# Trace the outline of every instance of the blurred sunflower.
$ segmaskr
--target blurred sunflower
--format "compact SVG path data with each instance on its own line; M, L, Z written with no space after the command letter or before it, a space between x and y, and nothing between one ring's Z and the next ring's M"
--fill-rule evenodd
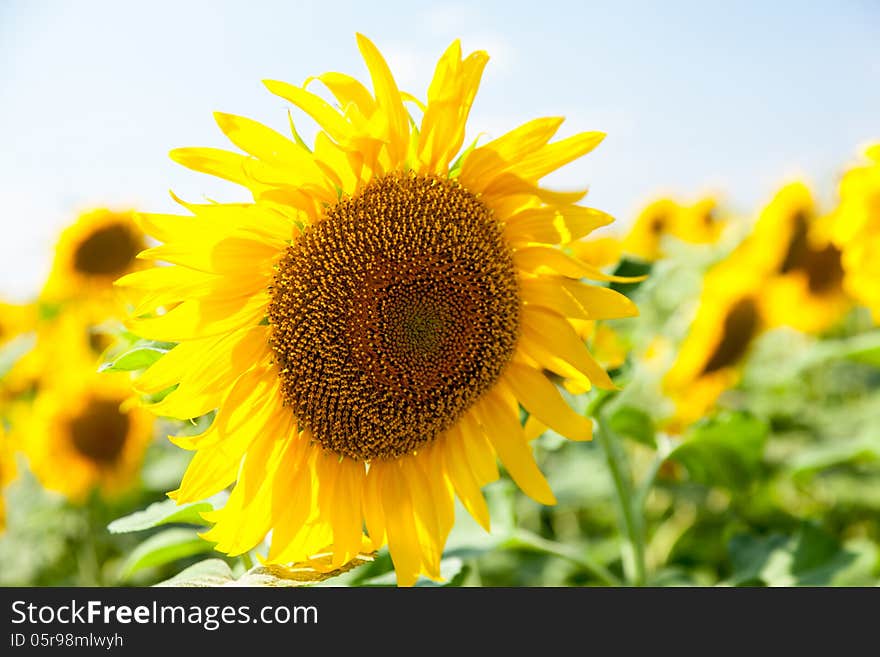
M6 486L15 476L15 464L13 451L7 437L7 434L2 422L0 422L0 532L4 531L6 524L6 513L4 495L4 490Z
M663 241L669 237L691 244L711 244L717 242L725 226L725 222L719 218L716 198L707 197L690 206L683 205L669 198L662 198L650 203L641 211L622 243L623 253L649 263L664 257Z
M751 234L742 247L749 266L765 272L767 278L761 298L762 313L768 326L787 326L808 333L820 333L839 321L853 303L843 287L844 274L841 261L841 251L831 242L829 218L819 218L810 190L803 183L793 183L782 188L762 212Z
M677 219L669 229L670 233L682 241L694 244L714 244L720 238L725 226L725 221L719 216L718 201L715 197L706 197L689 206L682 207L677 215Z
M742 363L754 340L765 328L761 312L761 299L763 279L759 270L750 269L742 253L734 253L712 269L706 276L696 315L673 363L663 380L663 390L675 403L675 413L668 426L669 431L677 432L705 415L715 404L720 394L738 382Z
M662 257L661 243L664 237L669 234L677 220L682 207L673 200L664 198L651 202L640 213L622 242L623 252L646 262L654 262Z
M107 317L87 302L64 307L63 311L47 317L37 318L31 326L35 339L33 346L15 361L0 383L0 403L11 424L16 425L15 419L11 419L18 405L23 404L27 413L27 407L44 386L68 378L77 378L87 367L97 371L99 356L114 339L92 323L95 317Z
M37 308L35 304L12 304L0 301L0 346L23 334L32 331L36 325L37 317Z
M247 155L207 148L176 149L171 156L185 166L244 185L254 194L256 204L184 204L195 216L145 215L140 224L163 244L140 255L174 265L128 275L120 281L137 305L129 327L141 336L180 343L142 375L135 386L143 394L178 386L154 410L173 417L190 418L218 408L212 427L198 437L172 438L177 445L197 451L174 497L180 503L204 498L236 481L226 507L209 515L215 525L205 536L234 555L252 549L271 530L270 563L298 562L328 551L334 568L361 552L364 524L375 549L387 542L400 584L411 585L420 574L439 580L439 560L453 521L453 493L485 528L490 518L480 487L498 477L496 454L520 487L540 503L553 504L554 496L536 464L519 421L519 404L562 434L577 441L591 438L592 422L571 410L543 370L609 389L614 386L567 320L634 316L634 304L609 288L584 284L579 279L608 280L608 276L556 248L613 221L606 213L577 205L586 192L552 192L538 185L542 177L594 149L605 135L591 131L551 142L563 119L538 118L483 146L463 148L466 121L488 57L482 50L463 58L458 40L440 58L424 104L399 91L385 60L368 38L356 39L372 79L373 92L349 76L331 72L316 77L337 100L338 109L303 87L267 80L266 87L310 115L321 127L310 150L292 129L293 141L247 118L217 113L219 128ZM410 118L405 100L422 110L420 122Z
M105 209L97 209L80 216L76 221L63 231L56 245L52 269L41 295L43 302L57 303L75 299L86 299L97 308L99 303L109 304L111 308L114 301L113 281L124 274L143 269L148 266L147 262L136 259L136 255L147 246L143 233L133 220L133 212L116 212Z
M584 262L600 268L616 265L620 260L622 253L622 242L618 237L610 235L575 241L570 246L572 253L575 257Z
M840 184L840 204L832 216L834 245L843 250L842 264L845 274L844 286L849 293L862 304L870 308L875 322L880 323L880 144L875 144L864 150L869 163L851 168L843 177Z
M137 483L137 474L147 445L152 438L153 418L148 411L124 402L132 396L128 374L97 373L93 364L73 372L40 390L28 415L22 437L22 446L34 474L45 488L59 492L75 502L83 501L91 491L96 489L106 496L112 496L123 492Z

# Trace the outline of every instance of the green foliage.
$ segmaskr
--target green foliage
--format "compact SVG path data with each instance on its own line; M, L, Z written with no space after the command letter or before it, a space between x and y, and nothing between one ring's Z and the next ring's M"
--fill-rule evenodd
M762 454L768 433L765 423L754 417L741 413L730 413L696 425L689 433L683 443L670 453L669 458L683 465L693 480L706 485L716 485L738 490L747 488L760 473Z
M140 531L171 523L178 523L200 525L206 526L210 524L202 518L201 513L205 511L212 511L213 505L209 502L199 502L186 504L178 506L173 500L166 500L152 504L145 509L115 520L108 525L108 530L114 534Z
M121 567L121 576L123 580L129 580L132 575L145 568L154 567L213 550L213 544L202 539L193 530L178 528L171 528L151 536L133 550Z
M652 448L656 447L654 424L650 416L644 411L631 406L623 406L612 413L608 419L609 428L621 436L629 438Z
M735 585L800 586L850 586L869 585L875 582L871 572L877 567L878 550L871 542L853 541L843 546L836 538L810 523L805 523L793 534L772 533L766 536L743 534L735 536L730 540L729 549L733 572L727 583Z
M100 371L109 372L118 372L139 371L147 368L160 359L169 349L165 347L156 346L157 343L140 344L132 348L116 357L112 361L101 366Z

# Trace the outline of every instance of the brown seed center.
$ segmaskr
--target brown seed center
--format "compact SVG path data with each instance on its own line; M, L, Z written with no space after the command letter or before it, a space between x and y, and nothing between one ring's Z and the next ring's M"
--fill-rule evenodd
M70 420L69 426L74 448L84 457L100 465L109 465L116 461L123 451L129 428L129 418L119 410L120 400L92 400L80 415Z
M283 398L301 422L325 448L359 460L391 458L410 453L451 426L496 380L513 353L518 338L520 301L514 265L500 225L483 202L452 180L409 174L392 174L370 182L356 197L342 199L290 246L278 266L269 307L271 342L281 374Z
M77 248L73 257L73 268L82 274L98 276L122 274L128 269L138 252L144 248L144 244L132 231L128 226L121 224L110 224L96 230L83 241Z
M757 333L759 326L759 314L754 299L750 297L744 297L732 305L725 317L721 339L703 369L702 374L710 374L735 364L744 356L753 338Z

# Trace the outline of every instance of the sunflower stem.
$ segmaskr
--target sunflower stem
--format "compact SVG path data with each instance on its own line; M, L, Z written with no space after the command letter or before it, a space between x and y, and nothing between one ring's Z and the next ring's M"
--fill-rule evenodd
M596 436L605 456L613 482L619 514L619 520L623 536L622 559L627 582L633 586L644 586L646 581L645 548L643 513L644 495L634 495L632 477L625 450L618 436L608 427L601 409L612 395L604 395L595 402L592 410L598 425Z
M523 529L517 529L514 534L510 543L513 547L529 548L562 558L579 566L590 573L604 584L610 586L619 586L623 583L616 576L590 556L568 547Z
M254 566L253 560L249 552L245 552L239 556L246 572L247 571L251 570Z

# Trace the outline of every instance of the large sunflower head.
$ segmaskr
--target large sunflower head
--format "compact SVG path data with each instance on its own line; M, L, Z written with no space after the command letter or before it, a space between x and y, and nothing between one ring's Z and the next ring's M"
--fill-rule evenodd
M425 103L412 100L413 118L384 59L370 40L357 36L372 82L372 90L346 74L326 73L300 87L270 80L266 86L317 122L319 130L311 147L243 117L216 114L220 128L243 153L203 148L179 149L171 156L185 166L241 184L253 192L254 204L184 204L193 216L144 215L139 223L162 243L140 255L173 264L129 275L119 282L137 302L130 328L144 337L180 343L143 374L135 385L142 394L177 387L153 409L171 417L190 418L218 408L212 427L199 436L172 439L196 453L174 497L180 503L203 498L235 482L226 507L210 515L215 524L207 535L222 551L237 554L253 548L270 531L269 563L299 562L320 553L331 553L333 568L360 552L364 530L375 548L387 543L401 584L412 584L420 574L439 579L439 559L453 520L453 494L487 528L490 520L480 487L498 477L497 456L521 488L539 502L554 503L553 494L533 458L519 419L520 405L560 433L578 441L591 438L591 422L570 409L546 373L608 388L613 386L568 321L635 315L634 305L619 293L583 280L610 280L598 268L568 255L559 248L612 221L605 213L578 204L585 192L553 192L540 185L542 177L595 148L604 136L592 131L553 141L563 119L536 119L488 143L463 149L466 123L488 56L479 51L464 57L456 41L438 62ZM334 103L311 89L321 83Z
M854 166L842 178L839 191L839 204L832 217L833 243L843 251L842 262L845 273L844 287L852 297L871 309L875 322L880 323L880 233L880 143L865 148L866 161Z
M131 397L128 374L98 374L93 365L81 369L76 376L63 379L40 391L30 411L22 438L23 448L33 472L44 487L61 493L76 502L82 501L94 489L108 496L121 493L135 484L145 449L152 437L153 417L147 410L124 403Z
M820 217L809 189L803 183L793 183L782 188L762 212L751 235L742 246L752 266L766 272L767 281L761 296L764 316L768 326L788 326L808 333L819 333L837 322L851 306L851 302L843 287L844 274L840 251L831 240L829 217Z
M103 301L112 303L113 281L124 274L143 269L148 263L136 259L137 254L146 247L145 236L133 220L133 213L129 211L120 212L103 209L98 209L82 215L62 232L56 245L52 269L41 295L46 302L55 303L76 299L87 299L93 302Z
M754 341L767 326L762 314L761 296L763 280L760 271L752 268L742 252L736 252L716 266L706 275L696 314L680 347L674 363L663 379L664 392L675 402L675 413L669 424L670 430L677 431L705 415L716 403L721 393L739 381L742 364Z

